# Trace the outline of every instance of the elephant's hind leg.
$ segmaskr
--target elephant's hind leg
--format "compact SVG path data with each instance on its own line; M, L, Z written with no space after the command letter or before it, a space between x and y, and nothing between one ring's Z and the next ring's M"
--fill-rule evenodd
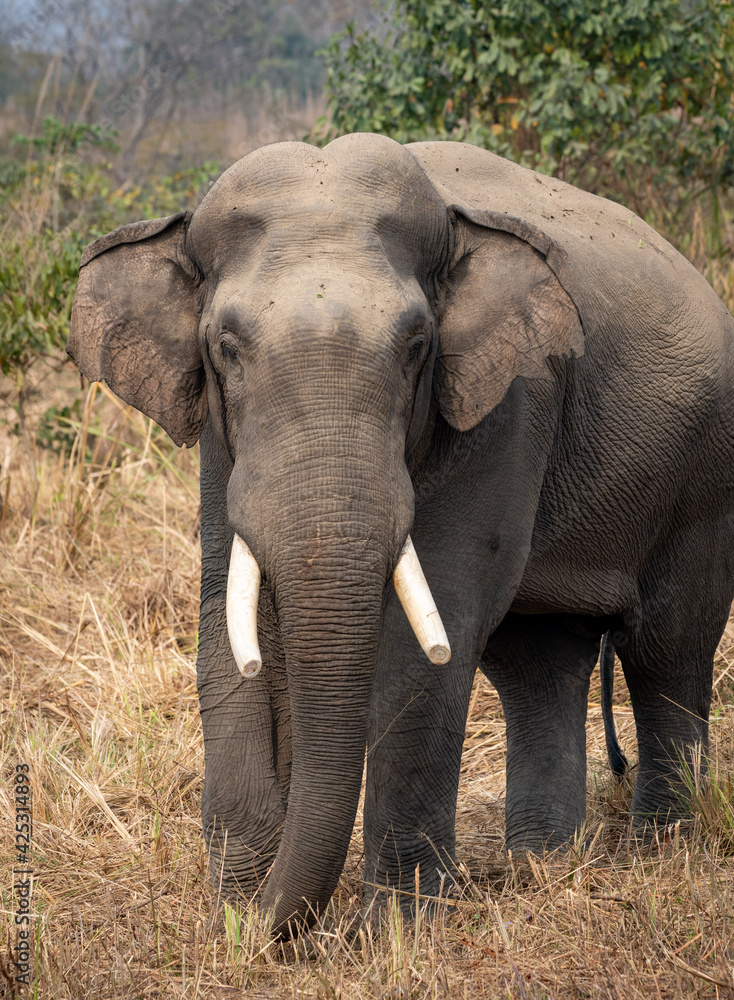
M614 641L630 692L636 723L639 761L632 803L633 820L637 828L650 824L666 824L691 815L691 774L708 755L708 721L712 687L713 658L728 617L732 596L731 541L707 531L708 538L692 532L689 537L677 540L675 547L667 544L654 553L640 579L641 613L638 620L628 623Z
M577 619L567 616L509 614L491 637L482 658L482 669L499 692L506 719L507 741L506 843L509 849L542 852L565 844L583 825L586 815L586 743L585 724L590 676L598 656L601 629L587 628L589 619Z

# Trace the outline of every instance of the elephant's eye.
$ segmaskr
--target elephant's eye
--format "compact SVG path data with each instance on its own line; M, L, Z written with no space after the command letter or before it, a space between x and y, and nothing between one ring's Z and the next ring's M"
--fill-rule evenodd
M411 339L407 345L407 356L408 362L416 362L422 358L427 338L424 334L418 334Z
M239 360L238 354L237 343L236 339L230 334L225 332L220 336L219 344L222 357L226 362Z

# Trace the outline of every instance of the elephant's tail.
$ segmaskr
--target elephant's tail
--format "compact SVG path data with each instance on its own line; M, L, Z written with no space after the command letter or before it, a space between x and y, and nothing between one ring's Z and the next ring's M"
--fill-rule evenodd
M602 639L600 654L601 697L602 713L608 757L612 771L619 779L623 776L628 766L628 761L621 748L616 735L612 705L612 701L614 685L614 668L615 652L610 633L606 633Z

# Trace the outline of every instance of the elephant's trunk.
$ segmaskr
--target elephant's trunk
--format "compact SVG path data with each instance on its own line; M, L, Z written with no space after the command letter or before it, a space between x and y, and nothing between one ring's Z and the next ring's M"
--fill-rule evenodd
M331 897L345 860L359 796L367 731L367 719L379 627L382 593L388 566L388 550L368 541L379 533L365 528L362 538L321 539L321 525L317 539L293 547L278 545L281 583L277 587L280 627L287 658L293 759L289 800L280 848L263 895L263 906L274 911L276 929L285 931L289 922L307 922ZM245 542L236 534L232 550L227 601L228 629L235 659L245 677L256 675L261 665L255 620L261 571ZM425 653L436 663L446 662L451 654L440 619L409 537L394 572L395 587Z
M346 336L335 343L330 331L325 331L304 357L298 353L272 366L266 401L286 397L290 407L252 404L270 434L253 433L246 421L236 432L240 447L228 489L229 521L250 547L273 595L287 671L292 759L287 807L278 851L263 891L261 905L275 913L275 929L285 933L289 921L303 922L326 905L335 888L345 860L359 799L384 589L395 567L413 519L413 491L404 458L405 439L404 414L393 412L382 372ZM257 663L252 634L243 643L242 665ZM442 643L428 628L426 632L428 651ZM434 606L421 610L417 610L431 625Z
M387 566L387 555L360 545L360 566L352 559L325 558L321 568L329 577L293 572L290 581L275 585L282 640L286 654L291 711L292 769L287 811L280 846L263 894L262 907L274 911L274 925L277 932L286 932L289 924L307 923L331 899L346 857L359 798L367 734L368 713L379 630L381 602Z

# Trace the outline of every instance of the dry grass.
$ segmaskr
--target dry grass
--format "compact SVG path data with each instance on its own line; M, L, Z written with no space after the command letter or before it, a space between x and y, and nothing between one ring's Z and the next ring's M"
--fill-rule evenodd
M460 855L466 880L460 899L410 923L391 905L381 922L360 926L361 858L359 823L341 884L319 929L297 948L270 943L262 918L248 910L239 921L210 887L198 818L203 762L194 668L198 604L197 453L175 450L156 427L99 392L90 394L71 457L38 451L39 494L31 515L28 459L14 437L0 442L0 623L0 774L0 807L7 818L0 856L0 980L8 997L14 915L11 792L15 763L29 763L33 796L33 955L37 970L34 996L58 1000L167 997L375 998L554 997L645 998L734 997L734 820L731 797L734 768L734 625L730 625L717 657L712 735L715 782L697 797L697 824L687 841L675 833L643 855L628 843L625 821L630 789L613 784L605 762L598 684L592 693L589 715L589 843L564 859L509 859L503 854L504 730L499 701L487 682L478 678L468 722L458 817ZM626 690L618 680L616 718L625 749L634 758L634 728Z

